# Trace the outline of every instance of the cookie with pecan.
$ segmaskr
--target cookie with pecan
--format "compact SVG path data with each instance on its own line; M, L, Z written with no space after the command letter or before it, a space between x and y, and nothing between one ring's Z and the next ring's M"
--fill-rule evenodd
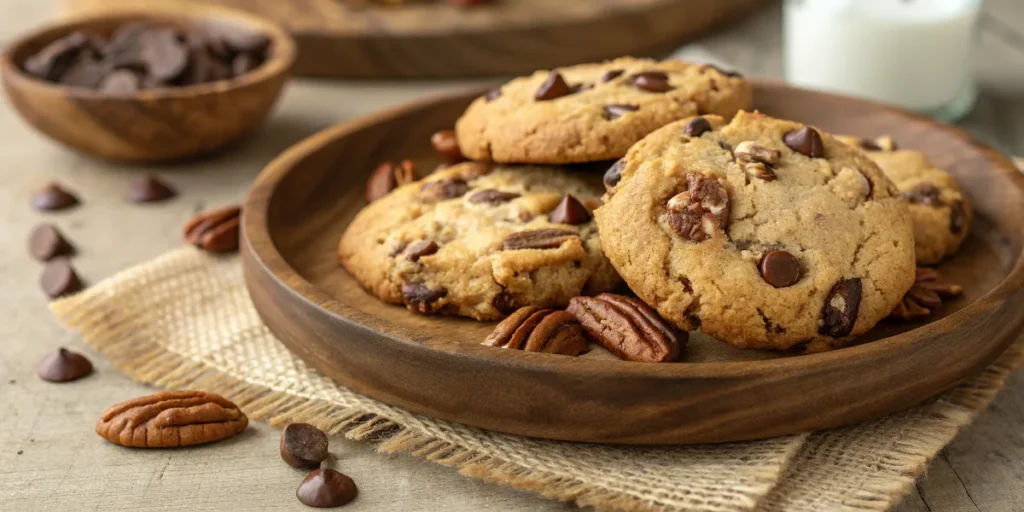
M529 76L517 78L489 92L472 103L456 124L458 144L465 156L475 160L542 164L587 162L621 158L632 144L667 123L698 114L715 114L730 117L739 110L752 106L752 86L738 74L708 65L690 63L672 59L661 61L626 57L595 64L584 64L537 72Z
M739 348L787 349L799 346L815 352L842 346L886 317L914 281L914 240L908 206L886 175L866 155L813 127L741 111L730 124L718 116L703 116L672 123L643 139L605 173L606 203L594 212L606 255L632 290L663 317L685 332L696 329Z
M886 136L870 139L842 135L840 140L864 150L895 184L902 198L908 202L914 227L916 256L918 264L925 265L935 264L957 251L967 236L973 217L973 209L969 198L959 185L953 176L932 164L922 152L899 149L894 140Z
M599 175L571 172L554 167L496 166L465 161L435 173L422 180L403 185L366 206L351 223L342 237L338 249L339 261L364 288L388 303L403 304L417 313L461 315L481 320L497 320L526 305L563 309L575 295L600 293L615 288L621 281L601 250L600 239L591 213L602 191Z

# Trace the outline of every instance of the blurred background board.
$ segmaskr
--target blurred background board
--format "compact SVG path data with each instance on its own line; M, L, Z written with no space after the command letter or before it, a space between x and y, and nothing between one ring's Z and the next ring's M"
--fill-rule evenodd
M536 70L627 55L654 55L755 11L766 0L485 0L482 4L469 7L448 6L444 0L422 0L403 6L371 6L367 0L204 0L209 3L247 10L285 25L298 40L300 50L295 72L302 75L341 78L441 78L524 74ZM153 0L63 0L64 13L77 14L96 10L147 7ZM203 0L165 0L164 4L194 2Z

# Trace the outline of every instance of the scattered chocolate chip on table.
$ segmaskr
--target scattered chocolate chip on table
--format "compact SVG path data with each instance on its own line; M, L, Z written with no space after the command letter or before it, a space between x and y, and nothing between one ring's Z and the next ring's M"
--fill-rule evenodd
M46 295L53 299L72 294L82 290L84 286L72 265L66 258L56 258L47 263L42 272L40 278L40 286Z
M324 433L314 426L306 423L290 423L282 430L280 444L280 455L285 462L294 468L315 468L328 457L328 438Z
M349 477L335 470L326 468L312 471L300 484L296 492L297 499L307 506L319 508L328 508L342 506L352 501L358 495L358 489L354 481Z
M62 347L46 356L37 367L37 375L44 380L57 383L74 381L89 375L94 371L91 363L85 356Z
M55 211L67 209L79 205L79 200L76 195L57 183L51 183L34 194L31 199L31 204L36 210L45 211Z
M143 203L160 202L174 197L178 194L172 187L155 176L148 175L131 182L128 195L129 199L136 203Z
M66 239L55 225L51 224L40 224L34 228L29 237L28 245L29 253L37 260L45 262L60 256L69 256L75 253L74 246Z

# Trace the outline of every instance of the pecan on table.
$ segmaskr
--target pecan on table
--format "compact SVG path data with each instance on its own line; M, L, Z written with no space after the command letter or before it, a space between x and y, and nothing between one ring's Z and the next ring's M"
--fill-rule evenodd
M115 444L128 447L149 448L169 448L203 444L228 438L245 430L249 421L235 404L218 395L202 391L165 391L116 404L103 413L96 427L96 432L102 437Z

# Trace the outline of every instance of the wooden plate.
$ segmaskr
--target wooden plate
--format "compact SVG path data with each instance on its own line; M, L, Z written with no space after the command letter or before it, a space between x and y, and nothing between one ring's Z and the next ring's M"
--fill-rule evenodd
M300 52L294 71L303 75L354 78L427 77L461 78L477 75L517 75L568 64L596 61L620 55L643 55L665 50L731 20L754 12L766 0L594 0L572 1L544 0L497 0L488 5L461 8L444 5L444 1L415 3L400 7L359 7L363 0L205 0L209 3L248 10L284 25L296 37ZM64 0L66 10L73 12L101 9L150 6L154 0ZM164 4L186 4L192 0L168 0Z
M684 363L651 365L589 355L575 358L480 347L491 325L461 319L422 316L380 302L362 290L335 261L336 244L347 223L363 205L363 184L369 172L381 161L420 156L421 168L432 168L428 138L433 131L450 126L479 90L417 103L323 131L279 156L258 178L245 205L243 253L246 280L254 303L268 327L297 355L328 376L361 393L424 415L510 433L563 440L641 444L717 442L760 438L833 427L883 415L923 401L986 367L1015 339L1024 323L1021 307L1024 302L1024 178L1007 159L955 129L876 104L767 83L756 84L757 107L767 113L811 123L829 131L863 135L892 134L904 148L920 148L939 165L952 171L974 199L979 216L962 251L939 270L966 288L965 296L946 305L932 323L880 324L863 339L870 342L828 353L787 357L765 352L736 350L702 336L694 336Z

